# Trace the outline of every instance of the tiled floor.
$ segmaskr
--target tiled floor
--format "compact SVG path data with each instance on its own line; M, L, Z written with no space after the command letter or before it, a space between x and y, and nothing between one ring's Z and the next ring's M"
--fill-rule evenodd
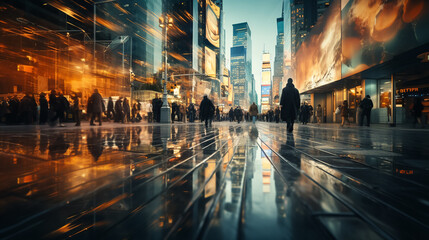
M314 239L429 239L429 132L389 128L342 128L332 125L297 125L293 134L286 134L285 125L272 123L242 124L221 122L206 130L201 124L151 125L112 125L56 128L27 126L9 127L0 125L0 238L9 239L69 238L88 239Z

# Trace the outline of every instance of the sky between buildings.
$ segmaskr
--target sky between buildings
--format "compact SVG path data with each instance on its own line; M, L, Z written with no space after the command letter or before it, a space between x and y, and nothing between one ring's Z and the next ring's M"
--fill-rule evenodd
M276 38L277 34L276 23L277 18L281 17L283 0L224 0L224 25L226 33L226 63L229 70L230 68L230 48L232 47L233 31L232 24L243 22L248 22L252 35L252 71L255 77L256 91L258 95L258 100L260 103L260 85L262 74L262 53L264 49L271 54L271 63L272 69L274 64Z

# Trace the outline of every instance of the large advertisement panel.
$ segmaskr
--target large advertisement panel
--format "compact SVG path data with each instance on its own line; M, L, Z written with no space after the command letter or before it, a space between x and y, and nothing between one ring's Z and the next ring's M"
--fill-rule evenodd
M269 97L270 95L271 90L271 86L261 86L261 96L264 97Z
M219 26L220 8L209 0L207 0L206 3L207 7L206 12L206 37L208 41L216 47L219 48L219 41L220 37L219 30Z
M206 47L205 48L205 73L206 75L216 77L216 53L212 50Z
M340 0L334 0L331 5L326 11L323 17L318 22L312 30L310 34L301 45L296 55L296 86L299 90L301 92L315 88L332 82L341 79L341 27Z
M264 85L271 85L271 73L270 69L263 69L262 71L262 75L261 84Z
M422 45L429 42L429 1L421 0L398 0L394 1L376 0L371 1L343 0L342 5L342 77L346 77L362 71L371 67L389 60L394 56Z

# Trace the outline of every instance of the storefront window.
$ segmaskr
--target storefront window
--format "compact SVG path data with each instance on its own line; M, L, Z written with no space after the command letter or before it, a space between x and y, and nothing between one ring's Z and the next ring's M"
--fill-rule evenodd
M382 108L386 108L390 106L391 104L391 84L390 80L379 80L378 84L379 88L378 87L379 93L379 107Z

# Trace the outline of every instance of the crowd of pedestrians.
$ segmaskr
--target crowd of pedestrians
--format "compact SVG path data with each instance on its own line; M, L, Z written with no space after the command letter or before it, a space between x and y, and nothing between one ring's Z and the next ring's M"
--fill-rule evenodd
M149 122L161 122L161 109L164 103L157 95L150 101L142 104L136 100L132 102L126 97L120 97L115 101L109 96L106 108L104 99L96 88L92 94L88 99L86 109L82 109L81 96L77 93L71 93L69 101L60 91L52 90L48 95L42 92L37 98L33 95L28 93L23 96L14 96L6 98L0 98L0 123L13 124L48 124L52 126L64 126L64 122L69 121L75 122L75 126L80 126L83 113L85 113L90 125L94 127L96 121L101 126L104 118L108 121L113 121L117 123L132 123L139 122L145 119ZM288 132L292 132L296 119L304 125L314 122L319 125L326 120L326 110L319 103L315 109L305 101L301 104L300 94L294 85L292 79L288 79L288 83L282 91L279 106L262 113L258 111L258 106L253 102L247 111L238 106L229 108L229 112L219 106L215 106L206 94L198 106L192 103L186 105L180 102L169 103L171 110L171 121L184 123L197 121L204 122L206 127L210 127L213 121L227 121L240 123L246 121L255 124L256 120L270 122L286 122ZM357 108L356 121L359 126L370 126L371 118L371 111L374 105L368 94L360 102ZM415 97L409 109L414 119L414 125L424 126L422 119L422 112L424 108L421 99ZM349 125L352 112L349 108L349 104L346 99L336 109L334 114L341 119L340 126Z

